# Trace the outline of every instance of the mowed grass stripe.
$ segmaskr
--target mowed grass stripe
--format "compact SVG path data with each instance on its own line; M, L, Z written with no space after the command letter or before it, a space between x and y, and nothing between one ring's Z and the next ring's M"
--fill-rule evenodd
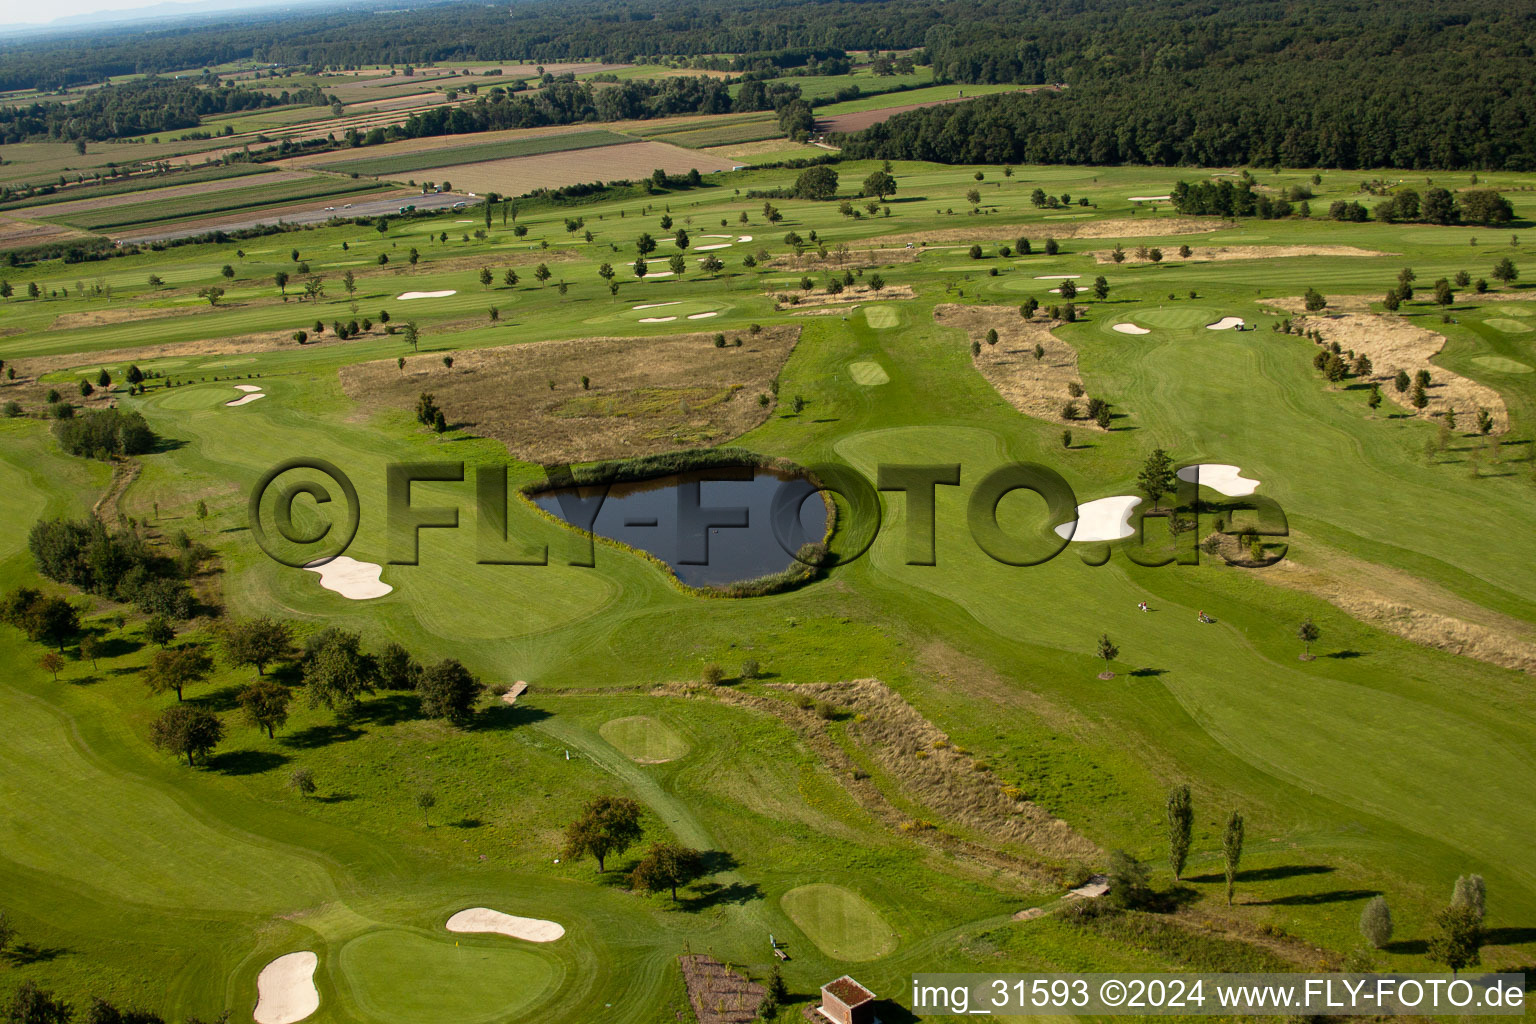
M656 763L673 760L687 754L690 748L686 741L666 724L650 716L639 715L607 721L599 727L599 732L610 744L635 761L642 763Z
M348 160L319 165L329 171L381 176L490 160L577 150L634 142L633 137L606 130L594 130L586 132L556 134L475 145L453 146L383 157Z

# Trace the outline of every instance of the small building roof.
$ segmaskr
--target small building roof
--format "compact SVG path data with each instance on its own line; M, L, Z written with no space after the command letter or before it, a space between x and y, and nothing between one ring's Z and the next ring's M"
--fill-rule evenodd
M851 1008L875 999L875 995L847 974L823 986L824 991L834 996Z

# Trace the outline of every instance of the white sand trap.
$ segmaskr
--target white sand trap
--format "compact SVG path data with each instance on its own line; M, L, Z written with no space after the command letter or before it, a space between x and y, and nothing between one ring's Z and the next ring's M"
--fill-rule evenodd
M253 393L247 394L239 398L225 403L226 407L238 407L248 404L266 397L265 393Z
M1178 478L1187 482L1196 482L1196 474L1201 485L1209 487L1226 496L1233 497L1251 495L1260 485L1260 480L1242 477L1240 467L1227 464L1202 464L1181 469L1177 472Z
M311 564L303 568L319 575L321 586L352 600L363 600L382 597L392 592L393 587L381 581L382 566L374 563L359 561L343 554L321 565Z
M677 316L664 316L660 317L652 317L640 318L639 322L650 324L671 322L676 320Z
M699 320L717 317L719 313L715 311L709 311L688 315L687 320Z
M1136 196L1128 197L1130 201L1136 202L1151 201L1166 201L1171 199L1171 195L1162 195L1160 196Z
M1143 500L1137 496L1114 496L1095 500L1078 505L1075 533L1070 523L1057 526L1054 531L1060 536L1069 538L1074 542L1102 542L1118 540L1134 536L1134 531L1129 523L1131 511Z
M1112 330L1120 333L1134 335L1145 335L1150 333L1149 330L1130 323L1120 323L1112 325Z
M448 919L445 926L449 931L461 933L496 933L533 942L550 942L560 939L565 933L565 929L556 922L514 916L485 908L472 908L457 913Z
M726 242L693 247L695 252L705 252L727 248L731 247L733 243Z
M681 304L681 300L675 300L666 302L634 305L631 310L644 310L664 307L672 305Z
M742 235L737 238L737 243L744 243L753 241L754 237L751 235Z
M312 978L318 964L317 955L311 951L299 951L276 958L263 968L257 980L258 1002L253 1013L255 1024L294 1024L313 1014L319 1008L319 994Z
M645 279L650 280L674 276L673 275L674 272L670 271L654 272L648 272Z
M509 705L515 705L517 698L523 694L528 688L528 682L520 680L511 686L508 690L502 697L503 702Z
M1079 274L1066 274L1062 275L1042 275L1034 277L1037 280L1057 280L1078 279L1083 276Z
M429 291L428 292L412 291L403 293L397 296L397 301L420 299L449 297L456 294L456 290Z
M729 234L707 234L700 236L704 238L721 239L731 239L733 236Z
M246 384L238 384L233 386L238 390L248 393L254 393L262 390L261 386Z
M1232 316L1227 316L1214 323L1206 325L1208 330L1225 330L1237 328L1242 326L1246 323L1243 318Z

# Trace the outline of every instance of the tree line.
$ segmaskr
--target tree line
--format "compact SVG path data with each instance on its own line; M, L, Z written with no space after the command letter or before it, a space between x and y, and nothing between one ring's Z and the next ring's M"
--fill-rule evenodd
M7 144L43 140L100 140L122 138L198 127L203 116L237 113L285 104L295 99L286 93L280 96L239 86L204 87L196 82L153 78L99 88L67 103L60 101L41 101L15 106L0 106L0 140ZM324 97L317 95L300 98L298 102L324 102Z

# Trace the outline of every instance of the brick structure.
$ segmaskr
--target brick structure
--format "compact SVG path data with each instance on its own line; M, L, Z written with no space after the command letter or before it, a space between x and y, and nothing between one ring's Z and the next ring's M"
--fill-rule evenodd
M822 986L822 1003L817 1009L821 1016L837 1024L878 1024L874 1014L875 995L847 974Z

